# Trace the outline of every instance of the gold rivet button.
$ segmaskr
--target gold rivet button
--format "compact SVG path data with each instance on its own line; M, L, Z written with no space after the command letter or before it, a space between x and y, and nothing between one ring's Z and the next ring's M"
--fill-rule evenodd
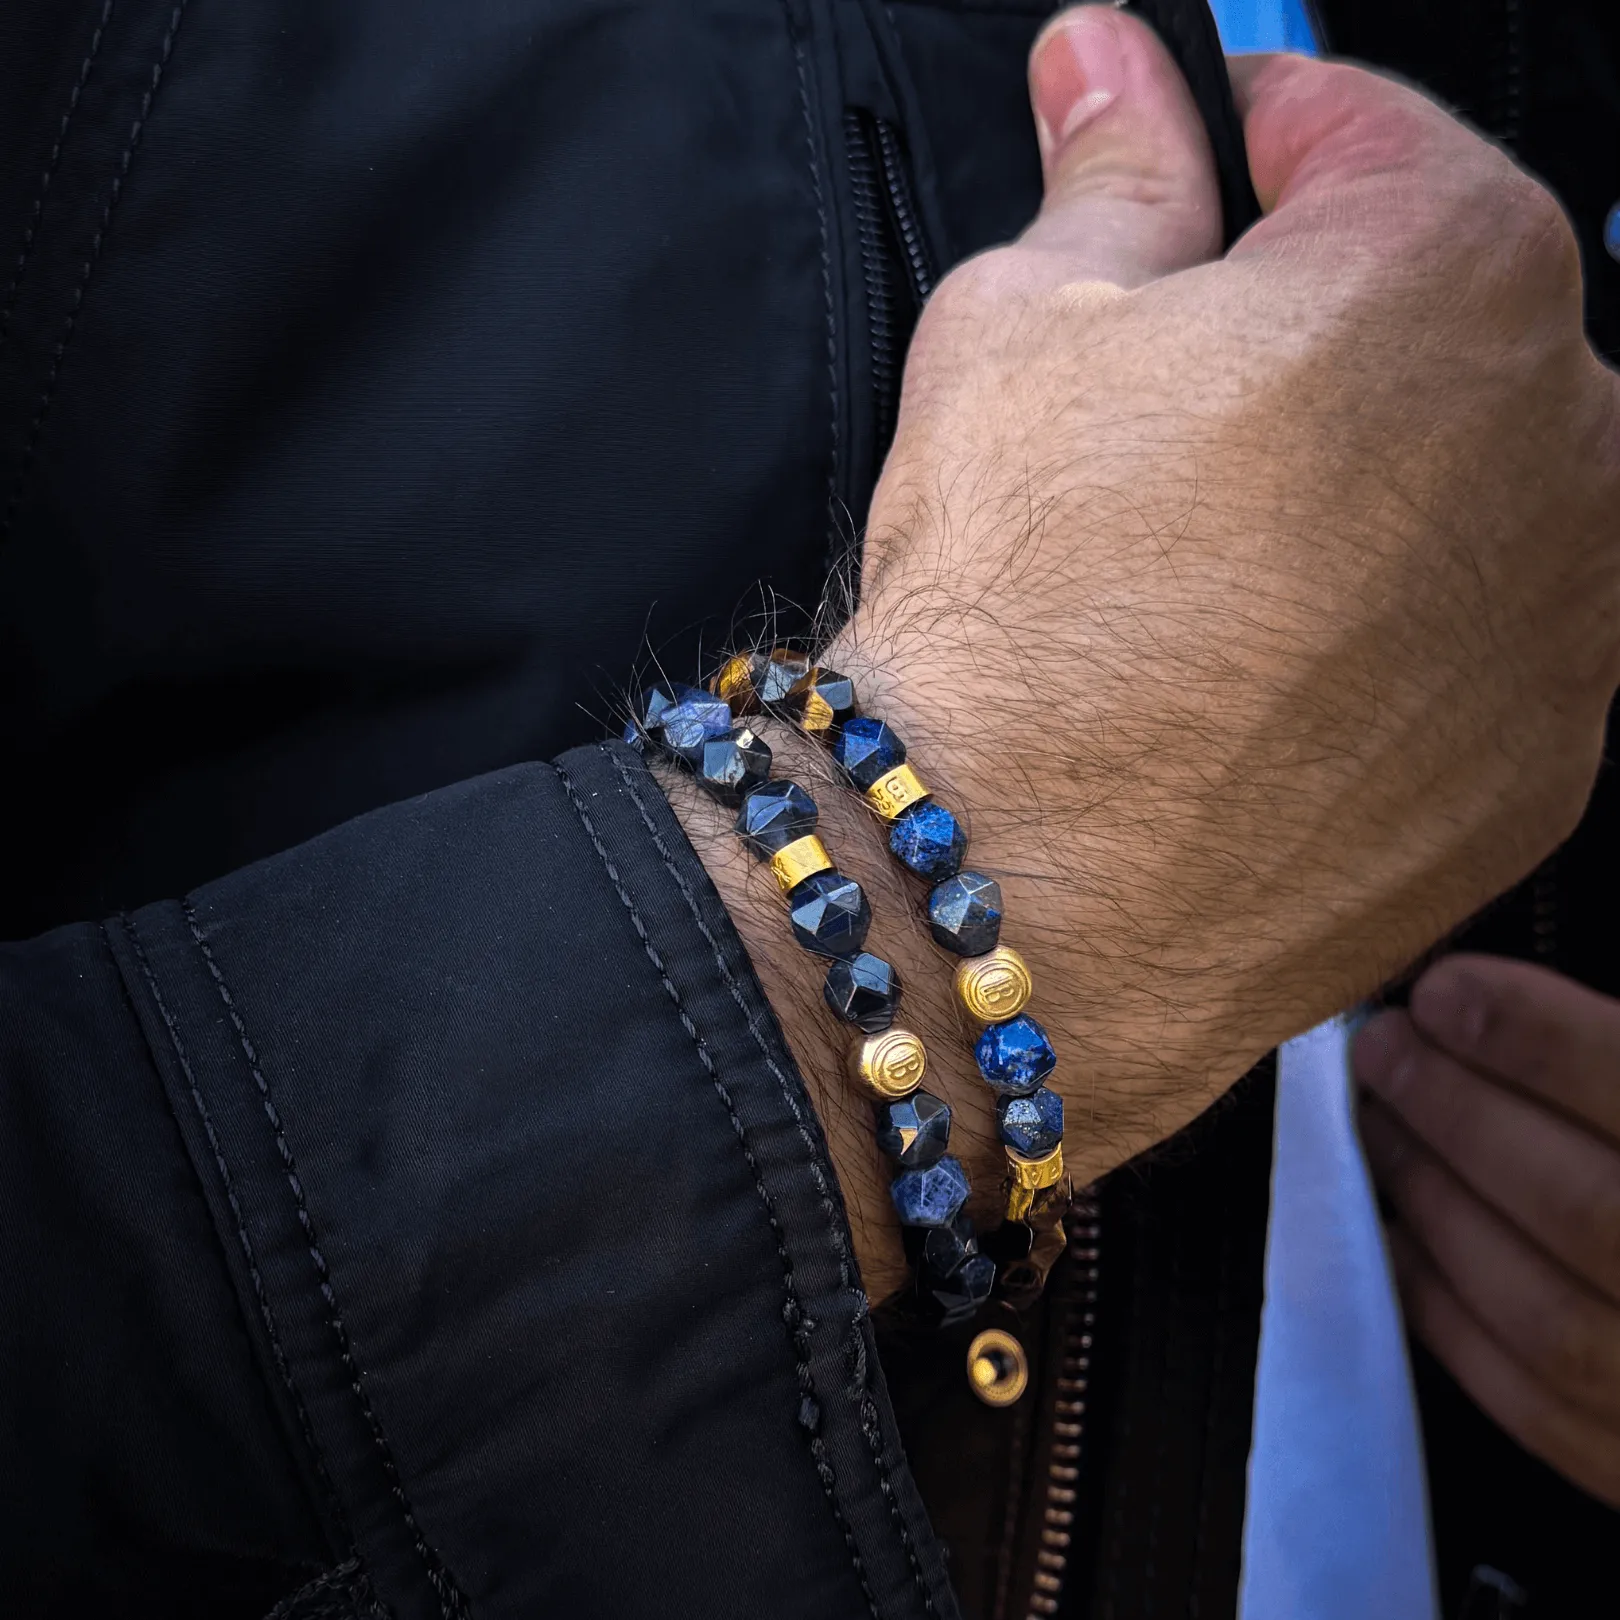
M1008 1220L1023 1220L1033 1208L1036 1194L1057 1184L1064 1175L1063 1149L1060 1145L1049 1153L1031 1160L1008 1150L1007 1155L1009 1171L1006 1216Z
M885 819L894 820L907 808L930 797L930 791L908 763L902 763L877 779L866 791L868 802Z
M834 863L820 839L812 833L791 842L773 854L771 861L771 869L783 893L790 893L798 884L816 873L832 869Z
M1029 1367L1027 1356L1021 1344L1012 1334L1000 1329L986 1329L973 1338L968 1350L967 1365L970 1384L976 1396L985 1404L995 1407L1007 1407L1018 1401L1028 1387Z
M1029 968L1020 955L1010 947L1000 946L985 955L964 959L955 971L955 988L960 1001L972 1017L986 1023L1003 1022L1017 1015L1026 1007L1032 995L1033 983Z
M926 1067L926 1054L921 1038L904 1029L892 1028L884 1032L866 1037L852 1051L850 1063L852 1077L881 1101L894 1101L907 1096L919 1087Z

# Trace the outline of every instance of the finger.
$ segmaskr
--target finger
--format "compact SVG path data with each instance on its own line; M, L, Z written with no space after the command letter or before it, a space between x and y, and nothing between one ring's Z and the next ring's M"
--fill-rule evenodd
M1373 1173L1404 1228L1421 1246L1469 1312L1522 1365L1569 1403L1620 1425L1620 1308L1583 1286L1476 1196L1416 1140L1387 1109L1372 1101L1363 1111L1362 1136Z
M1106 6L1094 5L1066 11L1046 27L1031 53L1030 88L1047 187L1040 216L1023 237L1024 244L1060 253L1066 279L1103 281L1129 288L1219 255L1221 212L1213 159L1200 115L1174 60L1147 24Z
M1469 1314L1461 1301L1417 1245L1396 1226L1389 1232L1391 1257L1410 1328L1444 1364L1471 1398L1519 1443L1585 1491L1614 1507L1620 1508L1620 1432L1562 1401L1510 1357Z
M1477 955L1456 955L1437 963L1416 983L1411 1000L1413 1021L1428 1039L1474 1067L1483 1069L1591 1124L1620 1145L1620 1002L1594 992L1557 973L1533 964Z
M1383 1101L1461 1180L1566 1267L1620 1305L1620 1152L1584 1127L1475 1072L1424 1040L1406 1013L1391 1012L1374 1019L1359 1033L1352 1055L1357 1079Z

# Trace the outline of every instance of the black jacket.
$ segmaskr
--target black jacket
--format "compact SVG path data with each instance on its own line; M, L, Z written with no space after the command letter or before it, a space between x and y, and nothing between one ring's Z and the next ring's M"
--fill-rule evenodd
M1022 66L1044 5L986 0L20 0L0 20L0 777L5 861L0 976L0 1613L241 1617L285 1615L946 1616L977 1616L1229 1614L1235 1590L1270 1137L1263 1074L1170 1150L1113 1178L1026 1335L1040 1388L1009 1415L967 1400L957 1346L868 1319L822 1134L737 938L668 809L632 754L596 743L646 639L680 672L767 600L783 635L802 629L829 580L850 577L915 305L943 267L1021 227L1040 193ZM1579 214L1599 342L1620 343L1618 270L1595 244L1620 182L1620 51L1606 7L1577 0L1462 26L1463 0L1346 4L1327 13L1336 42L1428 81L1527 154ZM1551 1616L1597 1563L1614 1521L1493 1433L1432 1368L1424 1370L1448 1600L1480 1560L1511 1570ZM1620 991L1604 928L1619 896L1608 777L1587 827L1553 868L1488 919L1493 936ZM1053 1450L1080 1375L1093 1387L1078 1464ZM1068 1544L1041 1539L1053 1486L1074 1492ZM1192 39L1201 12L1160 7Z

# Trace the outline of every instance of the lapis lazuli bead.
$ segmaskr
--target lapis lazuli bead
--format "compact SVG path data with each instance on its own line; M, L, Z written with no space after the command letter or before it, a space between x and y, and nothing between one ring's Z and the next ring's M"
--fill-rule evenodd
M856 786L864 790L872 786L879 778L906 760L905 744L886 724L874 718L856 716L843 724L833 745L833 756Z
M763 785L769 777L772 761L772 752L768 745L747 727L730 729L724 736L706 740L694 765L698 782L723 803L737 807L752 790Z
M930 930L936 942L958 955L977 956L994 949L997 944L1002 917L1002 899L999 884L984 875L970 871L957 873L941 882L931 891L928 902Z
M1063 1102L1058 1094L1043 1086L1028 1095L1002 1097L997 1106L999 1133L1004 1144L1025 1158L1040 1158L1061 1144L1063 1133Z
M1043 1028L1028 1015L1020 1015L1005 1022L988 1026L976 1042L975 1055L982 1077L1001 1096L1027 1096L1035 1092L1056 1064L1056 1054Z
M700 689L684 683L661 681L645 689L639 718L643 727L650 732L658 726L665 712L683 699L692 696L704 696Z
M814 832L818 822L818 809L813 799L804 789L789 781L771 781L757 788L745 798L738 815L734 830L747 847L760 859L767 859L788 844Z
M921 1170L937 1163L947 1150L952 1112L947 1103L927 1091L917 1090L907 1097L881 1106L878 1111L878 1146L904 1170Z
M937 1227L951 1225L965 1203L971 1189L966 1172L957 1159L947 1154L927 1169L901 1172L891 1183L891 1196L902 1224L915 1227Z
M700 764L703 747L709 740L723 736L733 728L730 705L724 700L697 689L686 689L678 701L663 710L657 722L649 728L668 752L694 766Z
M919 1289L924 1307L940 1327L950 1327L973 1318L988 1300L994 1287L996 1272L995 1262L985 1254L969 1256L950 1276L941 1277L925 1269L919 1277Z
M885 960L865 951L847 960L835 960L829 967L824 986L824 999L837 1017L869 1034L880 1033L891 1026L899 1004L902 985L897 970Z
M891 851L907 868L924 878L937 881L954 875L960 867L967 848L966 834L957 818L949 809L932 799L908 807L896 820L891 829L889 841Z
M852 957L862 949L871 921L870 906L859 884L835 870L825 870L809 877L795 887L789 895L790 921L795 936L804 947L823 956Z

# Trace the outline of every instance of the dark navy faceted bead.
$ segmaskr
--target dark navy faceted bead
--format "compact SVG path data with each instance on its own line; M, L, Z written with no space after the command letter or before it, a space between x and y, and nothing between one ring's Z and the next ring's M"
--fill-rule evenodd
M958 955L977 956L994 949L997 944L1002 917L1002 898L999 884L977 872L960 872L938 884L929 895L928 906L930 929L936 942Z
M724 700L697 689L686 689L678 701L663 710L656 723L648 727L669 753L695 767L700 764L704 745L711 739L723 736L733 728L730 706Z
M732 729L722 737L709 739L703 746L695 767L698 782L723 803L737 807L752 790L763 785L770 776L772 752L768 745L751 730L745 727Z
M863 790L870 787L882 776L906 760L906 748L900 738L883 722L871 717L853 717L842 726L833 745L834 758L856 785Z
M1056 1066L1056 1054L1043 1028L1027 1014L987 1027L979 1037L974 1051L982 1077L1000 1096L1028 1096L1037 1091L1044 1079Z
M743 801L735 826L738 836L759 859L767 859L788 844L815 831L818 818L817 806L808 793L796 784L788 781L772 781L754 789Z
M850 957L861 951L872 919L869 905L858 883L835 870L826 870L810 876L794 888L789 896L791 926L796 937L807 949L825 956Z
M903 1225L915 1227L948 1226L963 1208L970 1190L967 1174L957 1159L947 1154L927 1169L901 1172L891 1183L891 1196Z
M949 809L932 799L908 807L893 823L889 841L891 852L910 870L927 879L937 880L953 876L960 867L967 848L966 834L956 817Z
M972 1319L989 1299L995 1283L996 1265L988 1256L980 1254L970 1257L948 1277L937 1277L926 1271L919 1276L919 1291L924 1309L940 1327L950 1327Z
M837 1017L869 1034L879 1033L891 1027L899 1002L902 985L898 973L890 963L874 955L863 952L848 960L836 960L830 965L824 985L824 999Z
M795 686L790 696L790 708L807 731L829 743L835 741L842 726L858 712L853 680L831 669L812 668Z
M639 718L646 731L651 731L657 726L665 712L686 697L703 695L699 689L683 683L661 681L645 689Z
M1003 1097L998 1103L997 1110L1000 1138L1006 1146L1026 1158L1040 1158L1061 1144L1063 1133L1063 1102L1059 1095L1044 1086L1028 1095Z
M968 1259L980 1252L979 1239L974 1223L968 1215L961 1213L947 1226L932 1228L921 1234L923 1240L915 1257L919 1271L930 1273L935 1278L948 1278Z
M923 1170L938 1162L947 1149L951 1120L951 1108L943 1100L924 1090L918 1090L907 1097L878 1107L878 1146L904 1170Z
M639 723L633 719L627 721L620 738L627 745L640 753L644 752L647 745L648 740Z

